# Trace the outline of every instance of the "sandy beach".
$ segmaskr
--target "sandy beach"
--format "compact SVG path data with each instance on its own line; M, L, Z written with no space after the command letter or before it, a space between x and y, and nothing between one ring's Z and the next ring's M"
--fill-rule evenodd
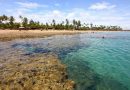
M22 39L25 38L41 38L53 35L62 35L77 34L77 33L86 32L84 31L74 31L60 30L42 30L44 31L38 30L26 30L28 31L24 30L21 31L17 30L0 30L0 41L7 41L18 38Z
M19 39L30 38L42 38L54 35L68 35L81 33L85 33L98 32L105 32L107 31L103 31L101 30L102 31L98 30L96 31L90 30L84 31L80 30L82 31L76 30L42 30L44 31L38 30L20 30L22 31L16 30L0 30L0 41L7 41L15 39Z

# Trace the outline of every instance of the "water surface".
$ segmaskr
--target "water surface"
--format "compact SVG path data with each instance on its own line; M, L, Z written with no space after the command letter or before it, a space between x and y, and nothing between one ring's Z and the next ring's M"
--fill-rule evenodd
M36 54L47 53L53 53L57 54L59 58L62 62L63 63L67 65L67 69L69 76L69 78L75 81L76 83L76 90L130 90L130 32L96 32L94 33L90 33L71 35L58 35L46 38L25 39L20 40L20 39L7 42L0 42L0 59L1 65L9 60L13 60L14 58L20 60L25 60L29 57L31 57ZM101 38L104 37L106 38Z

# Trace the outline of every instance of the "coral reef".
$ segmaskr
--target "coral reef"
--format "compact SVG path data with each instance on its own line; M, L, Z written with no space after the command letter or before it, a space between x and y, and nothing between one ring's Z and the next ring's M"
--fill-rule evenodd
M16 60L10 61L7 63L0 65L0 90L73 90L75 85L74 81L68 79L67 72L66 74L66 69L65 65L61 64L60 62L55 55L47 55L43 54L45 55L38 55L34 56L29 59L25 61Z

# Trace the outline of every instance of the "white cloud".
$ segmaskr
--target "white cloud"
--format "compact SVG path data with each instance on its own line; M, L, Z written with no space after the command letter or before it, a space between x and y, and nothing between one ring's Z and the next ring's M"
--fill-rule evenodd
M20 15L30 18L28 19L34 19L32 20L43 22L43 23L50 22L54 19L55 19L57 23L58 23L65 20L65 19L69 19L71 21L74 19L83 21L87 21L90 17L89 13L88 13L84 10L72 9L74 10L67 11L55 10L57 9L53 10L43 11L35 13L32 12L30 13L27 8L27 10L20 9L18 9L14 11L18 14L16 15L17 14L12 15L16 17Z
M41 5L37 3L31 2L17 2L15 3L21 6L19 7L31 9L33 8L44 7L49 7L46 5Z
M52 22L53 19L55 19L57 23L58 23L65 20L65 19L69 19L71 23L73 19L80 20L84 23L84 22L87 23L91 23L91 22L98 25L118 25L124 28L125 29L130 29L130 26L127 26L130 24L129 21L130 21L129 17L127 17L121 14L119 14L119 12L115 10L113 12L112 10L104 11L101 13L97 13L97 11L87 10L78 8L67 10L69 11L57 10L58 9L50 10L41 10L36 12L38 13L34 13L32 9L19 8L15 8L17 9L7 10L8 11L8 15L10 15L10 14L16 17L18 22L19 21L21 20L17 17L20 15L27 17L30 19L32 19L36 21L39 21L43 23L49 22L48 23Z
M89 9L96 10L101 10L108 9L112 9L116 7L116 5L111 5L110 3L104 2L100 2L102 3L96 3L90 6Z

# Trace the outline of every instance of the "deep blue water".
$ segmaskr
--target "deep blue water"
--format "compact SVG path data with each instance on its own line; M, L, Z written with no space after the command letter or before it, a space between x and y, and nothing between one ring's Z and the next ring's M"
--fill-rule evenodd
M21 58L25 56L30 56L34 54L41 53L53 53L57 54L62 63L66 64L67 68L67 71L69 75L69 78L75 81L76 83L76 90L130 90L130 32L97 32L95 33L90 33L71 35L59 35L46 38L27 39L21 40L16 40L5 43L0 42L0 54L1 58L5 58L4 55L6 52L6 58L11 56L10 54L17 52L22 56L17 56ZM104 37L106 38L101 38Z

